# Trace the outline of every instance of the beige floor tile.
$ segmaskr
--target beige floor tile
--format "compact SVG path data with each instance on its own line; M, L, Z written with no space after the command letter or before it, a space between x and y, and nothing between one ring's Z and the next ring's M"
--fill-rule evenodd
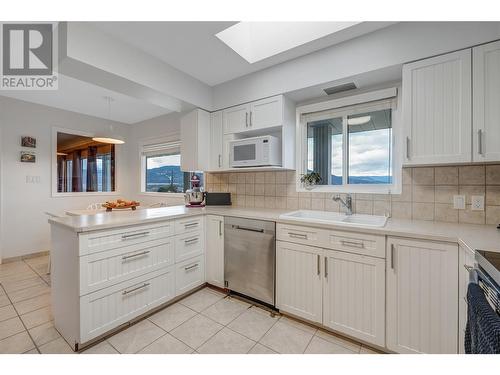
M22 320L28 329L32 328L47 322L54 320L52 315L50 305L41 309L36 310L20 316Z
M279 354L277 353L271 349L259 343L257 343L249 352L249 354Z
M0 298L0 307L2 307L7 306L11 304L10 301L6 295L1 295Z
M36 347L26 331L13 335L0 341L0 354L17 354L24 353Z
M0 340L24 331L25 331L24 327L20 319L17 316L10 319L0 322Z
M269 313L266 311L256 307L252 307L246 311L228 325L229 328L255 341L259 341L270 328L278 321L278 317L271 317Z
M59 333L55 328L53 322L48 322L28 330L36 345L40 346L61 337Z
M159 326L163 329L168 332L177 327L197 314L196 312L179 303L176 303L156 313L147 319Z
M68 344L62 337L47 343L41 346L39 346L39 349L42 354L75 354L71 347Z
M251 305L245 302L232 298L226 298L219 301L213 305L204 310L202 314L223 325L227 325L228 324L235 319L251 306Z
M14 292L20 290L27 288L37 286L41 286L39 285L45 286L47 285L42 278L41 278L34 273L33 272L33 276L27 279L20 281L7 282L3 282L2 284L7 292L8 293Z
M32 268L38 275L42 276L47 275L47 271L48 269L47 264L39 264L37 265L33 265Z
M171 335L167 333L163 336L146 347L139 352L139 354L191 354L194 350L182 342Z
M2 264L0 266L0 278L4 278L16 275L17 274L21 274L29 272L32 272L31 268L23 262L14 262L10 263Z
M48 254L43 256L40 256L36 257L28 258L24 260L25 263L31 266L43 265L47 266L49 258Z
M45 284L38 285L31 287L15 291L9 292L8 294L13 303L15 303L36 297L46 294L50 293L51 289Z
M14 305L19 314L22 315L27 313L33 311L49 306L51 302L51 294L44 294L39 296L28 299L15 303Z
M317 330L318 329L314 327L303 323L291 318L284 316L282 316L279 321L283 323L288 324L294 327L302 330L309 333L314 334L315 334Z
M114 348L106 341L104 341L82 352L82 354L119 354L119 352Z
M186 306L195 311L200 312L204 310L215 303L223 298L225 296L222 294L205 288L191 295L180 301L180 303Z
M144 320L109 338L108 341L113 347L121 353L131 354L139 351L166 333L166 332L148 320Z
M0 307L0 322L10 319L17 316L17 314L13 306L11 305L7 305L3 307Z
M360 350L360 354L385 354L383 353L370 348L363 345L362 345Z
M264 336L260 341L260 343L282 354L299 354L303 353L314 335L312 334L288 324L281 322L277 322Z
M197 315L170 332L175 337L183 342L192 348L196 349L223 328L223 326L216 322L202 315Z
M246 354L255 344L255 342L225 327L196 350L198 353L207 354Z
M0 283L3 285L13 283L17 283L38 276L33 270L30 269L26 271L14 272L11 274L5 274L2 276L0 276Z
M36 348L34 349L32 349L28 351L23 353L24 354L40 354Z
M360 348L361 345L359 344L342 337L334 335L322 330L318 330L315 335L325 340L330 342L344 347L350 350L355 352L359 352Z
M318 337L319 336L314 336L305 351L305 354L356 354L359 353L348 349L343 346L330 342Z

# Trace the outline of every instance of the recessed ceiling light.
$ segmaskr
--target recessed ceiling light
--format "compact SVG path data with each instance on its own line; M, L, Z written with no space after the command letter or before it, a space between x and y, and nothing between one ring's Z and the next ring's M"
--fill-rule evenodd
M360 22L240 22L216 34L217 37L250 63L253 63L278 54L291 49L358 24Z
M362 116L361 117L349 118L347 121L349 126L350 125L361 125L367 123L371 120L371 116Z

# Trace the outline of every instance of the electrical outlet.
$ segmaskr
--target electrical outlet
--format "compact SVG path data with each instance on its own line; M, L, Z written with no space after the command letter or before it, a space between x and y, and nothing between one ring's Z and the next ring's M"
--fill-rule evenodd
M465 195L454 195L453 198L453 208L456 209L465 209Z
M26 183L29 184L40 184L41 180L41 177L39 176L33 176L27 175L26 178Z
M484 211L484 195L479 195L477 196L473 196L471 197L471 201L472 207L471 205L471 210Z

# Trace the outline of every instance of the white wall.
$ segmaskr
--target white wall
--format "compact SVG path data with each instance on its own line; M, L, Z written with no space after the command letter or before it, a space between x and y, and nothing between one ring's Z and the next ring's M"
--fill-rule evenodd
M108 121L88 116L21 101L0 96L0 190L1 194L0 213L0 259L20 256L50 249L50 232L45 211L62 212L68 209L84 209L88 204L117 198L117 196L52 197L51 186L51 157L52 127L57 127L93 132L110 125ZM130 177L128 173L128 144L117 147L117 186L121 196L130 196ZM36 137L37 141L36 155L37 159L36 164L20 163L19 159L21 148L20 137L24 135ZM115 131L127 138L131 126L113 122ZM40 176L40 184L26 184L26 175L33 176Z
M132 125L129 134L129 167L131 172L130 181L133 182L133 191L132 195L133 199L139 200L142 205L149 205L162 202L168 205L176 205L185 203L182 195L175 196L170 194L141 193L141 161L140 152L143 144L158 142L160 138L167 137L174 139L180 139L180 119L186 113L172 113L148 120Z
M220 109L258 99L305 88L408 62L494 40L500 38L500 22L406 22L397 24L345 42L221 84L214 87L214 109Z

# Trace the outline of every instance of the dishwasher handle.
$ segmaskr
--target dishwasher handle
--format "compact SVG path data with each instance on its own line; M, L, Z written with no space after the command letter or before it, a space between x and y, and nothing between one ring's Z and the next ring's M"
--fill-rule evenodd
M247 231L260 233L264 233L264 229L256 229L252 228L244 227L238 225L234 225L232 226L234 229Z

